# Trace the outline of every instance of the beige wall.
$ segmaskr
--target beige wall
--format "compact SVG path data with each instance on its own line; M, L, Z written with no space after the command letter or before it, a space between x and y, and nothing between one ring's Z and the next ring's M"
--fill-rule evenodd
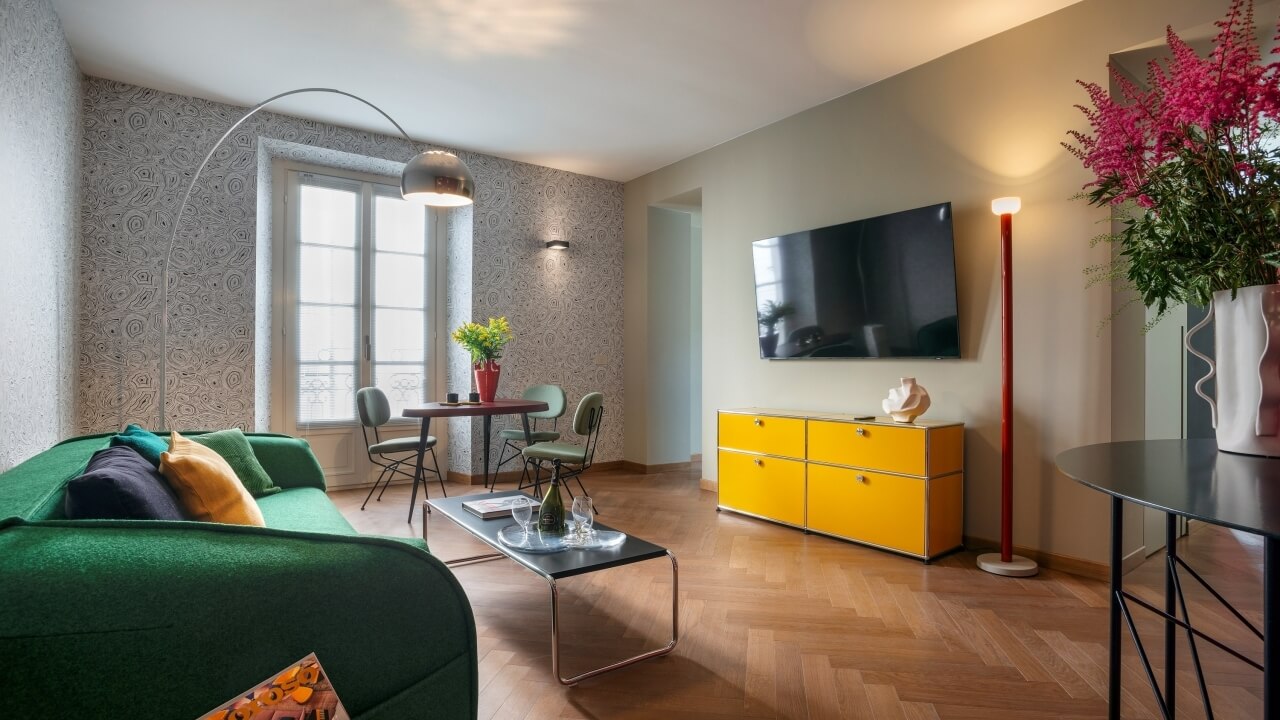
M1085 291L1082 267L1107 260L1107 247L1088 247L1106 214L1071 199L1088 176L1059 145L1066 131L1083 123L1073 104L1086 100L1076 78L1106 82L1107 55L1162 36L1165 23L1184 28L1213 19L1225 10L1225 1L1155 0L1089 0L729 142L626 184L626 459L646 463L645 411L653 390L646 366L648 283L645 249L648 205L694 188L703 189L703 267L703 284L703 475L716 478L714 410L748 404L871 413L900 375L916 375L934 396L930 417L967 422L966 534L997 538L1000 353L997 226L988 206L994 196L1021 195L1024 209L1015 222L1016 369L1015 543L1102 563L1107 558L1107 502L1055 472L1052 458L1066 448L1109 439L1111 432L1111 331L1097 329L1112 307L1106 288ZM769 362L758 359L749 243L755 239L950 200L954 206L963 359L952 361Z

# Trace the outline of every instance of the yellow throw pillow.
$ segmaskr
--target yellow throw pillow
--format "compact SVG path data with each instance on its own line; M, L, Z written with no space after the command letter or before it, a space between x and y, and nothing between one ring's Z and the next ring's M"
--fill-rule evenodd
M161 454L160 471L169 482L190 517L195 520L244 525L265 526L264 518L256 503L225 459L215 451L182 436L174 430L171 436L168 451Z

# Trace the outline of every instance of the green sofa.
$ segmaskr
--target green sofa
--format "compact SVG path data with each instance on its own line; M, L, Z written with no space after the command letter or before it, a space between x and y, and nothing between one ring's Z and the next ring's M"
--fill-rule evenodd
M62 511L65 482L80 473L94 451L107 446L110 434L69 439L0 475L0 698L14 718L106 717L195 718L314 651L350 714L359 720L476 717L478 704L476 630L469 602L453 575L420 541L358 535L327 497L322 469L305 441L283 435L247 434L257 456L281 492L258 499L267 528L189 522L66 520Z

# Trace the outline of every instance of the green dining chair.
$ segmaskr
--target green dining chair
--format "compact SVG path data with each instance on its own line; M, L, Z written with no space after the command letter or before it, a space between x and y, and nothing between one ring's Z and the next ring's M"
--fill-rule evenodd
M564 415L567 407L566 397L563 389L555 385L543 384L532 386L526 389L521 398L525 400L545 402L548 406L547 411L533 412L526 414L530 420L530 438L533 443L557 441L561 436L557 429L558 419ZM498 434L499 439L503 442L491 484L490 490L496 487L498 474L503 465L521 456L526 440L522 422L520 426L501 430ZM538 429L539 420L551 422L551 429ZM527 473L527 464L522 473L520 483L523 484ZM507 456L508 449L512 453Z
M361 507L363 511L380 482L383 487L377 498L378 502L396 474L414 479L408 522L412 522L418 484L415 470L419 441L419 435L381 440L379 428L390 421L390 405L384 392L376 387L365 387L356 392L356 404L369 459L374 465L383 468ZM433 468L424 467L424 472L434 472L439 480L443 496L447 496L443 476L439 469L435 451L437 440L434 436L427 436L427 449L430 453ZM374 434L373 443L369 443L369 429ZM425 497L427 492L425 476L422 480Z
M604 407L604 395L598 392L592 392L583 397L578 406L573 419L572 429L575 434L586 439L583 445L558 441L539 442L523 449L522 453L527 466L532 466L532 485L537 495L541 496L541 474L543 462L553 465L553 477L563 481L575 478L583 495L590 495L581 480L581 474L590 468L598 442ZM525 489L531 485L522 482L518 489ZM571 498L573 494L568 485L563 483Z

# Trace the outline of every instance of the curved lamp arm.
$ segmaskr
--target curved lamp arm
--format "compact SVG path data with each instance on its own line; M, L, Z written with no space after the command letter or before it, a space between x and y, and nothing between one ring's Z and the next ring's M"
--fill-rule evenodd
M414 142L400 125L384 111L367 100L347 92L331 88L316 87L297 89L278 94L252 107L224 133L210 149L192 177L174 221L174 225L162 268L162 302L160 371L158 400L159 430L166 430L166 409L167 359L169 321L168 278L172 255L183 214L199 177L220 145L239 127L266 106L280 99L291 95L314 92L337 94L354 99L368 106L386 118L407 141Z

